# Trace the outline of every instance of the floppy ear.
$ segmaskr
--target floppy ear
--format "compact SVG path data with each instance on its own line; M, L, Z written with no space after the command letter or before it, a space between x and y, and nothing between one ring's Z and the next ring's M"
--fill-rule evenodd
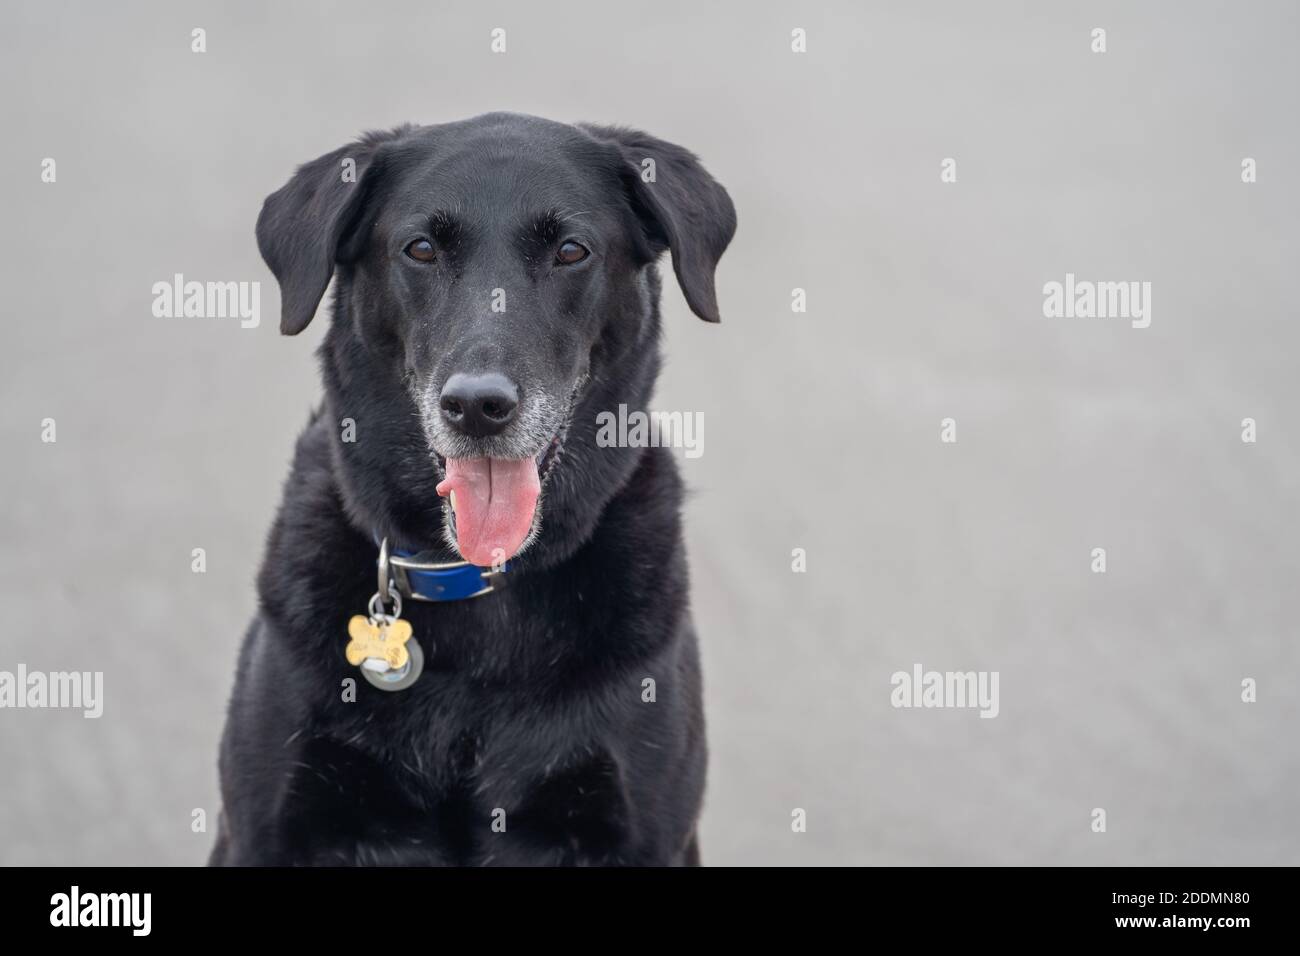
M288 183L265 200L255 228L259 250L280 285L281 299L281 333L295 336L309 324L331 278L340 250L356 225L381 176L380 146L404 132L404 128L387 133L373 133L301 166Z
M636 130L581 124L581 128L599 139L615 144L621 151L625 166L620 172L632 196L632 203L656 251L670 249L675 273L690 308L699 317L710 322L720 322L714 283L715 268L736 230L736 211L724 187L705 171L695 155L681 147ZM645 160L653 160L652 168Z

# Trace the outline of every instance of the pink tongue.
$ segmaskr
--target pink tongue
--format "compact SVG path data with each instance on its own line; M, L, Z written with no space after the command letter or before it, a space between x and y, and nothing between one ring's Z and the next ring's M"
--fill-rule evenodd
M518 460L481 458L446 460L446 477L435 489L440 496L447 497L454 493L455 525L459 550L466 560L477 566L489 567L512 558L530 532L540 485L536 463L532 458Z

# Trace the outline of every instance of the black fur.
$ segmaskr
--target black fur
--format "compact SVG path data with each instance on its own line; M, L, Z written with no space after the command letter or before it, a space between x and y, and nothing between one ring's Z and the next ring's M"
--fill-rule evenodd
M596 416L603 410L646 409L660 364L657 256L669 248L688 303L703 319L718 320L712 273L736 226L730 199L687 151L634 131L565 125L517 115L491 114L467 122L373 134L308 164L267 201L258 224L259 247L282 287L282 331L293 335L308 324L332 274L336 280L332 322L321 351L326 398L300 438L259 577L260 609L243 643L220 756L223 808L212 864L697 864L695 828L704 788L706 756L697 640L689 617L687 571L680 526L681 482L669 451L596 447ZM443 500L434 491L441 467L420 420L419 390L469 359L503 364L531 388L576 389L561 453L545 479L540 533L513 563L504 591L445 605L408 601L403 609L427 657L424 674L410 690L391 694L372 688L344 658L347 620L363 611L376 586L376 533L403 548L459 557L444 540ZM525 235L529 218L555 207L580 214L597 252L583 270L547 271L544 235ZM438 271L419 272L399 259L404 216L453 213L432 223L447 254ZM490 286L506 286L514 304L506 316L489 316L479 299ZM355 159L359 180L342 182L340 164ZM641 180L642 159L656 160L656 182ZM356 442L340 440L343 418L356 422ZM656 702L642 701L642 680L656 680ZM355 703L342 699L347 678L355 680ZM497 809L505 811L505 833L492 829Z

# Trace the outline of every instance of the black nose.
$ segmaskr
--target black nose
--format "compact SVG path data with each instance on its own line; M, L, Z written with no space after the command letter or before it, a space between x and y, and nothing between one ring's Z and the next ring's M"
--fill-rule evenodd
M440 394L440 407L444 419L457 430L471 437L481 438L500 433L514 420L518 405L518 390L515 384L499 373L473 374L456 373L449 377Z

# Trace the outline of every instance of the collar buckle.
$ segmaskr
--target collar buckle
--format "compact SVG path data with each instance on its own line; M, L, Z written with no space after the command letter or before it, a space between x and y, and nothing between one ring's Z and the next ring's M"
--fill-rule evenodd
M379 596L385 602L389 602L389 593L395 589L401 596L419 601L442 602L475 598L501 590L505 585L509 564L487 568L476 566L466 561L450 562L432 560L428 552L406 553L391 550L385 537L380 544L378 571Z

